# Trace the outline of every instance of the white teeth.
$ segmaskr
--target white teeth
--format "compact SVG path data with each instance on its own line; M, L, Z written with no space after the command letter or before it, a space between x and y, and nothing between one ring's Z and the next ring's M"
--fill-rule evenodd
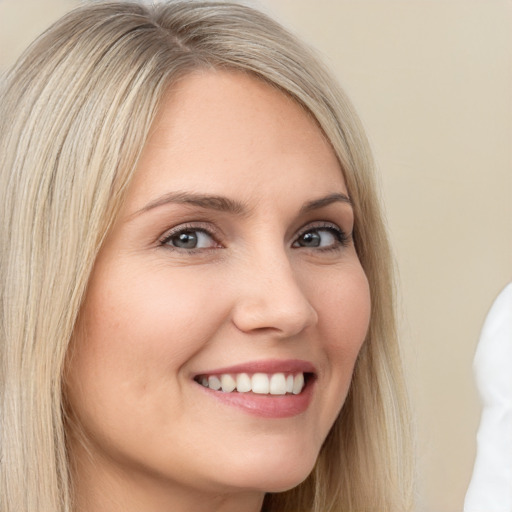
M221 387L221 382L218 377L214 376L210 376L209 378L208 376L208 387L214 390L219 390Z
M252 384L252 392L259 394L268 394L270 386L269 381L268 375L261 373L257 373L253 375L251 380Z
M282 395L286 394L286 379L283 373L278 373L272 375L270 379L270 394L277 395Z
M294 377L294 381L292 393L296 395L297 394L299 394L302 390L304 386L304 377L303 373L299 373Z
M238 374L230 374L214 375L208 376L204 375L197 379L200 384L213 390L228 393L235 391L242 393L251 392L258 394L285 395L286 394L300 394L304 387L305 381L303 373L292 374L276 373L272 374L256 373L251 376L245 372Z
M231 375L227 374L223 374L221 377L221 381L222 391L225 392L230 392L236 389L236 382L234 378Z
M236 378L236 388L238 392L247 392L251 391L252 388L251 379L248 374L244 373L240 374L238 374Z
M288 393L292 393L293 390L294 378L291 374L287 376L286 381L286 392Z

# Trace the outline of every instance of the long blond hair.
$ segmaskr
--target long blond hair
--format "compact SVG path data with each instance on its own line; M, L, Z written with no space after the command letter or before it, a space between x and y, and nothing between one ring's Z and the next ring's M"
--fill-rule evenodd
M97 253L121 204L157 110L167 90L184 75L197 68L235 69L252 74L287 93L314 116L337 153L354 207L356 249L371 286L372 314L368 336L358 359L349 396L322 449L314 471L301 485L287 492L266 495L264 509L270 512L403 512L411 509L410 437L405 390L395 329L394 296L389 249L374 183L372 159L363 130L349 101L313 54L283 28L263 14L242 5L218 2L179 1L148 7L133 3L115 2L85 6L63 17L29 48L5 78L1 93L0 116L0 240L1 390L0 475L0 507L3 512L69 512L72 508L61 384L66 353Z

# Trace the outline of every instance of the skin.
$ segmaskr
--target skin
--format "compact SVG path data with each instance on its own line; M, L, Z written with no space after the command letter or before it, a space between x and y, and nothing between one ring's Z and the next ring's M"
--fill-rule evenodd
M115 511L176 512L237 511L256 512L260 509L265 492L286 490L300 483L310 473L322 444L346 398L356 358L366 334L370 312L369 286L352 242L353 214L350 204L340 199L303 213L303 206L334 193L348 195L336 156L313 120L302 108L278 90L242 73L210 71L190 74L169 95L158 116L118 220L102 248L93 271L68 362L67 397L75 418L70 444L77 495L77 509L89 512ZM216 400L192 379L207 370L267 359L301 359L312 363L317 368L311 403L304 413L284 418L264 418ZM214 194L237 202L238 211L221 211L188 202L168 201L170 193ZM178 247L177 234L185 228L199 237L200 245L194 249ZM318 247L304 245L304 232L320 241ZM334 228L344 230L347 239L341 243Z

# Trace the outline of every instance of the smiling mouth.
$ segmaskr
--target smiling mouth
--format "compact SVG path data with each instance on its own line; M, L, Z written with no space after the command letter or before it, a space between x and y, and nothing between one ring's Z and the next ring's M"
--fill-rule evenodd
M309 380L313 379L313 374L306 372L288 373L279 372L271 374L261 373L256 373L252 374L246 373L227 373L216 375L198 375L194 380L204 387L217 391L221 391L225 393L251 393L262 395L297 395L301 393Z

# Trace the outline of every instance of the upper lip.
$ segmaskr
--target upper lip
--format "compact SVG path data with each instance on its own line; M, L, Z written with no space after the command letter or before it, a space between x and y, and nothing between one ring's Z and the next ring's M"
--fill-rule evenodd
M259 373L265 373L269 374L278 373L312 373L316 374L316 368L312 363L304 360L292 359L280 360L276 358L271 360L259 360L247 362L225 367L202 371L195 375L210 375L231 374L246 373L250 374Z

